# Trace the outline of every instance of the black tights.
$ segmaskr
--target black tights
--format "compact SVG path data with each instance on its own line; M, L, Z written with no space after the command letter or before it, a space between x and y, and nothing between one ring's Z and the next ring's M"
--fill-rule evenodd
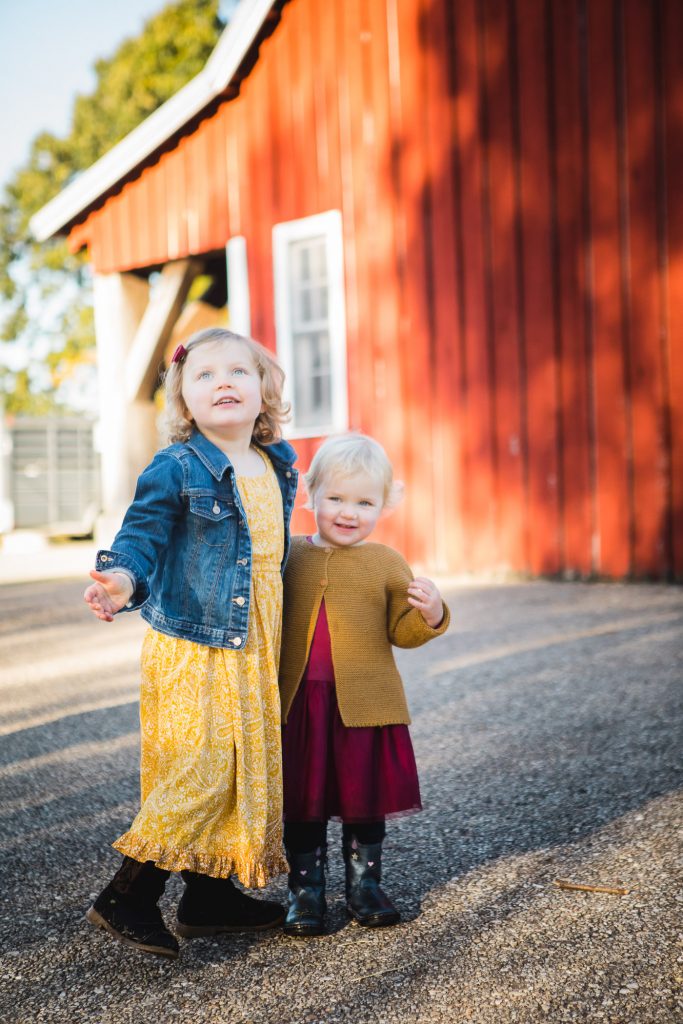
M326 841L327 822L310 821L306 822L297 822L285 821L284 826L284 841L286 849L292 853L306 853L324 845ZM383 841L386 831L384 818L377 821L358 823L343 823L343 841L347 842L354 836L361 845L372 845Z

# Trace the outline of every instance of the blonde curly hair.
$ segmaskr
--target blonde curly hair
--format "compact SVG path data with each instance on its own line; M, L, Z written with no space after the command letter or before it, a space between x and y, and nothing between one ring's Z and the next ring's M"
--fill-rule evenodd
M289 418L289 404L282 400L282 391L285 377L284 372L272 354L263 346L253 339L222 328L208 328L193 334L184 345L186 353L201 345L223 342L237 342L244 345L255 365L260 377L263 408L255 422L252 439L263 445L274 443L281 438L281 424ZM162 426L170 443L187 441L195 427L182 396L183 371L186 360L185 353L180 361L170 363L164 377L165 407L162 417Z

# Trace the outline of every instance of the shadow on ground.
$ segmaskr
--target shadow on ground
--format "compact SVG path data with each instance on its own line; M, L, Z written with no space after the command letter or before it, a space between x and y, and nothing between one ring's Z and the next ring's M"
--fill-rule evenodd
M197 1020L218 1020L219 988L229 981L231 1021L263 1020L278 1006L281 1021L352 1020L382 1019L391 1020L440 1020L429 985L446 984L454 951L472 957L493 926L512 935L534 905L542 918L541 890L579 849L584 866L606 850L607 837L635 815L647 824L651 808L681 787L680 592L672 588L535 584L517 587L464 588L453 591L454 626L445 639L417 651L398 653L414 718L412 729L425 803L424 813L391 823L385 861L387 885L404 912L405 924L383 935L348 926L343 905L339 827L330 827L330 935L317 943L293 943L278 935L185 944L182 967L138 958L85 928L81 919L90 895L105 882L118 860L108 843L128 825L137 803L137 706L131 703L63 717L4 737L0 764L4 921L1 939L10 965L15 964L12 1005L26 1008L7 1020L39 1020L46 992L56 992L52 1020L87 1020L93 992L102 987L107 996L100 1020L129 1020L135 1005L159 1013L163 985L180 974L201 984L194 998L178 989L174 1012L191 1009ZM126 995L119 1009L104 980L113 963L145 990L137 1001ZM539 998L538 1019L527 1009L522 1021L543 1020L543 999L567 998L566 978L550 956L559 992ZM534 963L534 935L525 926L514 947ZM163 906L171 921L181 885L172 879ZM509 991L505 1009L491 1020L513 1019ZM270 896L285 897L282 879L269 887ZM293 1003L281 1002L293 980L298 987ZM464 978L455 1004L464 1015ZM257 995L248 987L258 974ZM515 969L523 978L524 960Z

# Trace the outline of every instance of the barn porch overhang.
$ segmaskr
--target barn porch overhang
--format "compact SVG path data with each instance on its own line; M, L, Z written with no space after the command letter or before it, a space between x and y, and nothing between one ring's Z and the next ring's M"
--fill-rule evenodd
M201 120L213 113L218 104L237 95L241 81L247 76L257 57L260 44L272 31L287 0L241 0L204 68L194 78L35 214L30 221L30 228L36 240L42 242L55 236L68 234L109 198L119 192L127 182L135 179L167 149L174 146L183 134L194 129ZM86 242L77 230L71 240L71 249L78 249Z

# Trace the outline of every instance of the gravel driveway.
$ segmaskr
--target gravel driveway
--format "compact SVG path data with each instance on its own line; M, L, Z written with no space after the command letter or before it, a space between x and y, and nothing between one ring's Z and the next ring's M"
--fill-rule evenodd
M137 804L137 662L143 623L128 615L109 625L94 621L80 602L83 582L51 582L0 586L0 729L2 958L0 1012L2 1024L196 1022L283 1024L475 1022L483 1024L589 1021L652 1024L683 1021L683 892L681 886L681 709L683 592L670 586L555 583L453 587L446 592L454 614L449 634L419 651L398 652L413 714L413 732L426 810L391 824L385 853L386 887L405 915L399 927L374 932L346 923L338 827L331 827L329 934L317 940L291 940L278 933L183 942L177 964L144 957L113 942L83 923L83 911L119 861L109 844L129 823ZM630 890L627 895L559 889L555 879ZM171 924L181 885L174 876L161 905ZM271 898L285 897L282 880L266 891Z

